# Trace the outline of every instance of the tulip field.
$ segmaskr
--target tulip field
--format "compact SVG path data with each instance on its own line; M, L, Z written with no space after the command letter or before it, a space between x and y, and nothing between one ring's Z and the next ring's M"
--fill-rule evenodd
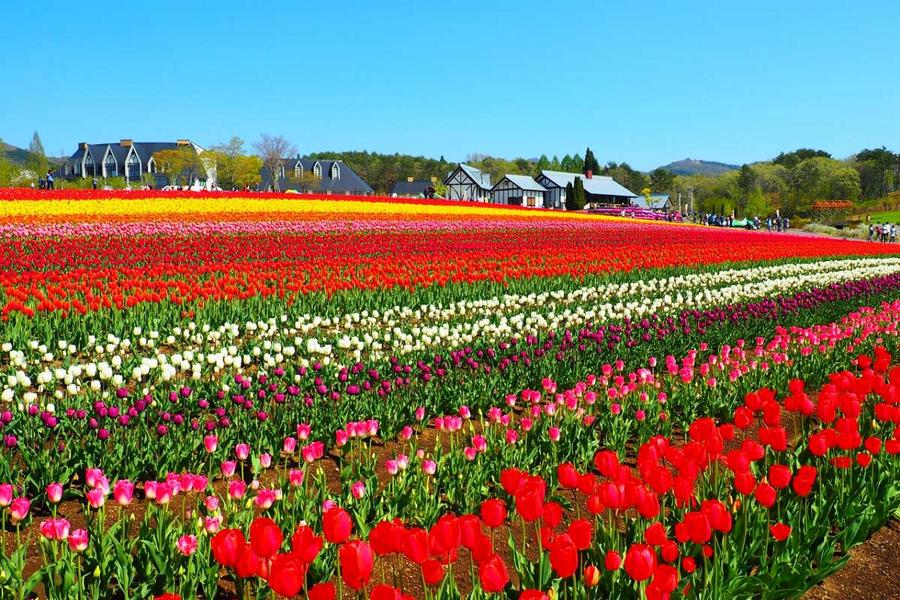
M900 253L891 245L458 202L265 194L2 190L0 205L0 598L101 599L356 599L795 598L845 564L848 552L900 512Z

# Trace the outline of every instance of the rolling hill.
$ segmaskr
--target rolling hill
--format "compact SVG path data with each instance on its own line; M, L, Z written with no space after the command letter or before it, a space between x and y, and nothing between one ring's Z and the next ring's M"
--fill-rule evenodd
M676 161L662 167L678 175L693 175L698 174L715 176L727 172L740 169L739 166L725 163L687 158L682 160Z

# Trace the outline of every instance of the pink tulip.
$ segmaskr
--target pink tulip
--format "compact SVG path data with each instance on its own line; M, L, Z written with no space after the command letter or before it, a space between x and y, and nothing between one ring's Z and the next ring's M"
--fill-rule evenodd
M385 468L391 476L396 475L399 471L399 466L397 460L393 459L387 459L385 462Z
M121 506L127 506L132 502L135 485L128 480L118 480L115 484L113 490L113 496L115 501Z
M259 491L255 499L255 505L262 510L266 510L272 506L276 499L276 494L275 490L269 489L264 489Z
M162 505L168 504L171 500L174 494L173 488L167 483L162 483L157 486L156 494L156 498L157 504Z
M86 495L86 498L90 507L94 509L98 509L102 507L105 503L106 496L103 494L102 490L96 489L89 490Z
M272 456L268 453L264 453L259 456L259 462L263 469L267 469L271 466Z
M223 461L220 466L223 477L227 478L231 478L235 474L236 468L236 461Z
M44 538L53 541L65 541L68 537L70 527L70 523L64 518L47 519L39 525L39 531Z
M240 443L235 446L235 454L237 459L241 461L246 460L249 456L250 449L248 444L244 443Z
M409 464L409 459L407 455L403 454L397 454L397 465L400 470L406 470Z
M335 432L336 444L339 447L343 447L348 441L350 437L348 431L344 430L339 430Z
M436 471L437 466L435 461L429 459L422 462L422 469L425 474L430 475L434 475Z
M13 497L13 485L6 483L8 484L0 484L0 507L5 507L9 506L12 501Z
M213 534L218 532L221 526L222 519L219 515L214 517L204 517L204 528L208 534Z
M293 436L289 436L284 438L283 443L283 452L287 454L292 454L296 449L297 442L296 438L292 437Z
M63 494L63 486L59 483L51 483L47 485L46 490L49 502L55 504L60 502Z
M69 534L68 541L70 548L75 552L80 553L87 549L89 540L88 532L84 529L76 529Z
M210 495L205 498L204 503L208 511L213 512L219 509L219 501L218 497Z
M351 485L351 493L353 497L358 500L364 497L366 493L366 488L364 482L358 481Z
M416 408L415 413L415 419L419 421L420 421L424 420L425 416L425 408L420 406Z
M246 494L247 486L245 482L240 480L234 480L229 482L228 489L228 493L230 498L234 499L238 499L242 498Z
M103 477L103 471L98 468L87 468L85 472L85 481L88 487L92 488L96 487L98 482L99 478Z
M146 499L151 500L156 499L157 494L158 482L154 481L146 481L144 484L144 492Z
M560 437L560 428L556 426L551 426L548 431L548 435L550 440L555 443L559 441Z
M411 439L412 435L413 435L413 431L412 427L407 425L402 428L400 435L401 440L405 441Z
M477 457L477 451L474 447L466 446L463 451L465 458L470 461L474 461Z
M306 441L311 434L311 426L306 423L298 424L296 430L297 438L302 441Z
M305 472L299 469L291 469L289 472L289 482L292 487L297 487L301 486L304 480Z
M217 436L211 435L206 435L203 440L205 449L207 453L213 453L217 450L218 440Z
M10 514L13 522L17 523L25 519L28 515L30 508L30 500L24 497L19 497L12 500L13 501L9 504Z
M197 550L198 544L196 536L188 534L189 535L183 535L177 540L176 547L180 553L185 556L190 556Z

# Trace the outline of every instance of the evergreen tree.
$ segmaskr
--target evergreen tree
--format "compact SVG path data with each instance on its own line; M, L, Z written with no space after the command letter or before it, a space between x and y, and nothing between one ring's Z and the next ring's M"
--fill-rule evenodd
M32 173L35 178L42 178L46 176L49 168L49 164L39 134L35 131L31 142L29 146L29 155L26 161L26 166Z
M585 175L589 170L594 174L600 175L601 171L601 168L592 150L588 147L586 150L582 171Z
M567 210L577 210L575 203L575 197L574 188L571 182L566 184L565 193L565 206Z
M580 177L576 177L575 180L573 193L574 197L573 205L575 210L580 210L584 209L586 202L586 198L583 181Z
M559 171L561 168L561 164L559 159L557 155L554 155L551 161L551 163L550 167L552 170Z
M572 172L576 168L573 163L573 158L568 154L563 157L560 163L560 169L565 172Z

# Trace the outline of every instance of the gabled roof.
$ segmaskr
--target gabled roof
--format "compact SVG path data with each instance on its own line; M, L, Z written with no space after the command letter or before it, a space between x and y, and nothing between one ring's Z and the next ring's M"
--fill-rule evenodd
M572 173L544 170L540 173L556 185L563 188L569 183L573 184L577 176L581 178L584 186L585 192L594 195L634 198L638 195L614 181L612 177L606 176L594 176L589 179L585 176L579 173Z
M508 174L493 188L496 188L501 185L504 180L508 180L520 189L527 191L532 191L547 192L546 188L535 181L532 177L525 175L512 175Z
M424 195L429 188L433 189L435 184L429 180L416 180L411 182L406 180L395 182L390 192L392 195L395 194L399 196L420 195Z
M478 185L481 189L489 191L492 188L490 174L484 172L476 168L466 164L460 164L459 169L461 170Z
M345 163L341 161L317 159L284 158L282 162L286 177L279 179L279 186L282 190L291 189L296 189L297 185L291 186L290 176L298 163L303 167L304 173L313 173L313 168L317 161L322 168L322 176L313 187L315 192L349 193L367 194L375 191ZM268 168L264 166L261 171L261 180L259 189L265 189L272 184L272 178ZM332 178L332 166L338 163L340 178Z
M669 203L671 197L667 194L651 194L650 199L653 199L653 208L658 209L665 208ZM631 200L635 206L642 208L648 209L651 207L646 196L639 196Z

